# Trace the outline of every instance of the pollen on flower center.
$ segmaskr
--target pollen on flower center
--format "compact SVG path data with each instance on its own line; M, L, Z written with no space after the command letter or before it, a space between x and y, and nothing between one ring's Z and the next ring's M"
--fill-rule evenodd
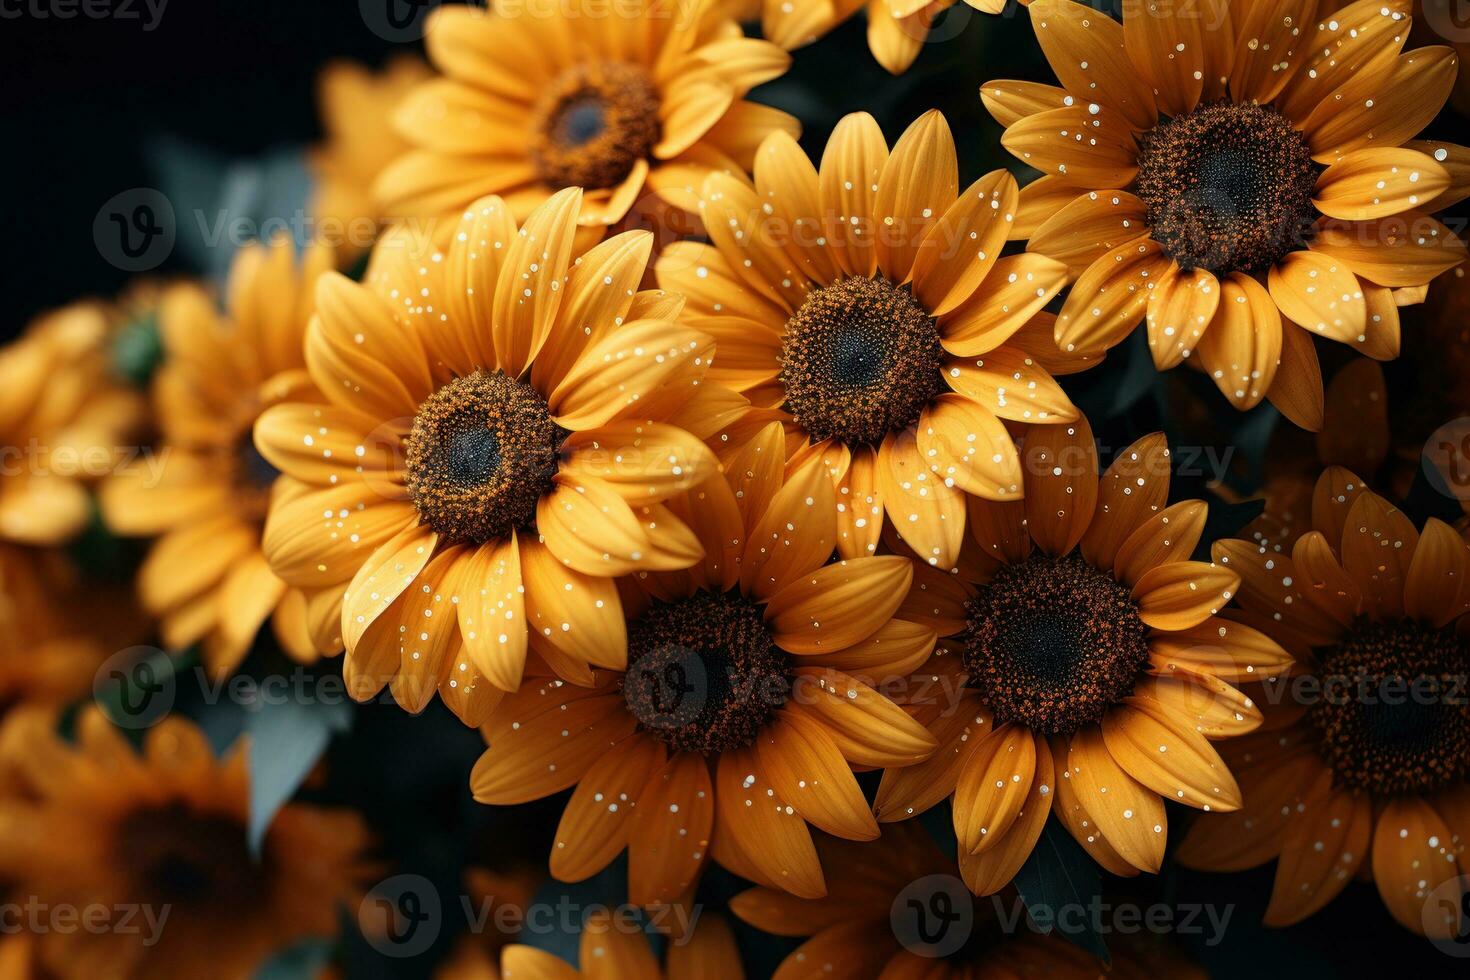
M158 809L143 810L124 818L118 825L114 851L125 859L138 894L151 901L193 903L216 899L232 902L266 897L258 894L261 883L257 862L247 851L244 825L225 816L197 813L178 803Z
M1470 675L1470 651L1451 629L1436 630L1410 621L1364 624L1322 658L1322 696L1309 712L1309 719L1321 738L1321 751L1338 784L1382 796L1431 792L1462 781L1470 774L1470 696L1465 689L1465 678Z
M574 67L552 83L533 110L530 156L542 181L556 188L576 186L592 189L615 187L627 177L638 160L646 158L660 137L659 95L648 75L640 68L621 64L601 63Z
M869 445L916 422L925 405L944 388L940 372L943 352L935 323L908 291L883 279L858 276L844 279L810 293L799 310L788 320L781 353L780 380L785 390L787 412L816 439L835 438L849 445Z
M1161 124L1142 137L1136 191L1145 204L1152 235L1168 256L1186 268L1201 268L1217 274L1264 269L1303 244L1317 215L1311 200L1320 168L1312 161L1307 139L1274 109L1256 104L1221 102L1201 107Z
M1108 708L1129 694L1147 658L1146 630L1128 588L1075 555L1059 558L1037 555L1023 563L1005 567L969 601L963 656L970 683L994 713L997 722L1015 722L1044 734L1068 734L1100 720Z
M474 372L442 387L422 403L406 443L406 485L423 521L451 541L481 542L504 537L514 529L532 527L538 499L551 488L560 447L567 434L552 421L545 399L528 383L499 373Z
M628 627L628 668L623 680L623 694L629 710L648 731L675 750L709 754L750 745L786 699L789 689L785 657L773 642L758 606L736 593L716 594L702 591L670 603L655 601L644 615Z

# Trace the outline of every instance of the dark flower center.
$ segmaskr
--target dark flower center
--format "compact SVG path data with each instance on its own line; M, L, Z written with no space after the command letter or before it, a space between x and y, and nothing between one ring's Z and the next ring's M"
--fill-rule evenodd
M540 179L556 188L578 186L590 189L612 188L624 181L638 160L646 158L660 137L660 98L653 84L643 69L626 65L603 63L575 67L553 82L531 113L535 123L529 152Z
M1306 138L1274 109L1256 104L1224 102L1203 106L1159 125L1142 138L1136 191L1145 204L1152 236L1182 268L1202 268L1216 274L1264 269L1304 243L1318 214L1311 202L1320 168L1313 163Z
M536 505L542 495L550 490L565 432L552 421L545 399L525 381L478 371L441 387L421 405L406 444L406 487L424 522L451 541L480 542L503 538L513 530L534 527Z
M1063 558L1037 555L1020 564L1005 567L969 601L963 656L970 684L994 712L996 723L1016 722L1044 734L1068 734L1100 720L1108 708L1130 694L1147 657L1146 630L1128 588L1074 554Z
M128 868L139 896L160 903L203 904L233 906L265 899L265 880L260 865L248 852L244 825L223 815L198 813L182 804L172 804L159 809L139 811L123 819L117 829L116 852Z
M1470 650L1451 630L1436 630L1409 621L1364 624L1322 658L1323 693L1308 715L1321 737L1321 751L1339 784L1381 796L1427 793L1464 781L1470 774L1470 692L1465 685L1470 673Z
M629 710L646 729L674 750L709 754L750 745L786 699L789 689L785 655L775 646L758 606L736 593L716 594L702 591L671 603L655 601L644 615L629 626L628 669L623 680L623 694Z
M888 434L916 423L924 407L944 388L940 371L943 352L935 323L908 291L880 278L850 277L811 292L787 325L782 349L780 379L786 393L786 411L817 440L834 438L852 446L876 444Z

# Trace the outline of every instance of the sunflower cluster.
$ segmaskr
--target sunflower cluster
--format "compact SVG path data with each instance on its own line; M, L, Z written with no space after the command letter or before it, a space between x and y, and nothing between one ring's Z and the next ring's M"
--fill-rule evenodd
M425 58L399 53L380 71L333 62L318 86L326 139L306 155L312 215L367 227L369 243L273 237L236 250L225 282L174 275L43 315L0 353L0 975L22 978L370 975L384 963L460 978L1194 976L1201 944L1068 923L1103 900L1216 903L1285 933L1345 920L1328 945L1354 963L1357 931L1393 929L1402 949L1463 953L1470 931L1470 524L1470 400L1459 206L1470 194L1470 148L1452 143L1456 48L1421 42L1410 0L1181 0L1127 4L1121 19L1073 0L690 0L437 6L423 23ZM880 67L908 86L838 118L839 92L797 85L802 60L846 39L856 18ZM960 60L957 36L996 36L1038 54L1031 79L987 79L966 96L967 118L922 105ZM568 928L549 931L530 914L564 895L581 904ZM448 771L452 785L403 790L414 771ZM307 680L272 705L268 680ZM1275 862L1265 878L1220 879Z

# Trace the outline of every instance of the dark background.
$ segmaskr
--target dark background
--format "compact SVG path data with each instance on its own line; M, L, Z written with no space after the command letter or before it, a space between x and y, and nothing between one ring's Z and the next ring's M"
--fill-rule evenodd
M0 315L0 339L14 337L36 313L85 295L114 295L131 277L100 254L92 235L93 219L110 196L131 188L160 186L161 147L183 141L223 160L257 159L319 138L312 86L319 67L336 56L377 64L398 48L368 27L355 0L170 0L154 30L143 29L150 15L139 0L131 1L132 19L35 16L35 0L0 0L0 130L6 134L0 177L6 193L3 275L7 301ZM470 802L465 780L480 743L435 703L428 718L411 719L391 706L358 707L352 735L334 743L327 796L365 808L397 869L423 872L454 894L456 870L469 857L484 865L543 850L561 803L493 812ZM1012 7L1002 18L987 18L956 7L958 37L927 47L911 71L894 80L871 61L859 19L817 45L797 53L792 74L756 93L803 118L807 150L818 155L832 125L846 112L864 108L877 116L891 140L923 109L941 107L955 132L965 181L1012 161L998 148L999 129L982 109L976 92L983 81L1001 76L1051 81L1024 14ZM1135 902L1234 902L1234 915L1222 946L1189 948L1216 976L1377 976L1387 969L1413 976L1465 974L1464 965L1399 927L1386 915L1371 884L1355 883L1325 911L1289 930L1265 930L1258 925L1270 889L1270 868L1242 875L1204 875L1172 868L1121 887ZM1115 447L1169 423L1161 397L1144 398L1093 428ZM360 945L347 955L348 975L424 975L430 962L384 961ZM182 275L203 272L196 258L176 248L157 273ZM743 933L756 962L779 959L784 943ZM1429 132L1467 143L1465 121L1447 112ZM1114 386L1114 377L1086 378L1086 389ZM1213 388L1199 394L1225 413ZM1178 840L1186 814L1176 811L1174 838Z

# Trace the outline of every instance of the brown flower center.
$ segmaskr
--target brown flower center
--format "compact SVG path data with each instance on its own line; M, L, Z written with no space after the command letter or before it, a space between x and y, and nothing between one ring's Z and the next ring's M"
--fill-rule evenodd
M785 657L774 644L758 606L737 593L715 594L702 591L671 603L655 601L644 615L629 626L628 669L623 680L623 693L628 709L648 731L675 750L709 754L750 745L786 699L790 687Z
M551 487L561 445L568 434L552 421L546 400L525 381L479 371L443 386L421 404L406 444L406 480L408 492L424 522L451 541L480 542L502 538L515 529L533 527L537 502Z
M1437 630L1406 621L1363 624L1323 657L1322 694L1307 716L1321 737L1321 751L1338 784L1384 796L1432 792L1470 778L1470 692L1465 685L1470 673L1470 649L1450 630Z
M834 438L852 446L876 444L888 434L916 423L924 407L944 388L940 371L943 353L936 324L908 291L881 278L850 277L811 292L787 325L781 355L780 380L786 392L786 409L814 440Z
M1161 124L1142 137L1136 191L1145 204L1152 237L1162 245L1164 253L1186 268L1201 268L1217 274L1264 269L1304 243L1318 214L1311 203L1320 167L1313 163L1307 140L1284 116L1268 106L1224 102L1203 106Z
M1108 708L1130 694L1147 657L1146 630L1128 588L1074 554L1063 558L1037 555L1020 564L1005 567L969 601L963 660L970 682L993 712L997 723L1016 722L1044 734L1068 734L1100 720Z
M117 827L115 851L124 862L139 896L153 902L234 906L264 899L264 876L258 863L248 852L244 825L221 814L200 814L181 804L171 804L158 809L140 811L124 818Z
M532 111L533 123L530 156L541 180L555 187L579 186L590 189L612 188L624 181L638 160L646 158L660 138L660 97L644 69L628 65L601 63L575 67L553 82Z

